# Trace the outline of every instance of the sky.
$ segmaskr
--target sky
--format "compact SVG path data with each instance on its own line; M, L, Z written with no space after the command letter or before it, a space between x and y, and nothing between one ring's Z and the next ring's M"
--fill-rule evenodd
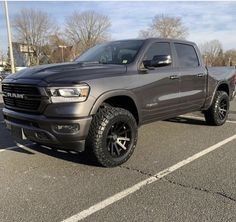
M221 40L224 50L236 48L236 2L187 2L148 2L144 1L134 2L123 2L115 1L111 2L93 1L88 1L84 2L80 1L75 2L69 1L53 1L55 2L45 1L42 2L38 1L16 1L18 2L9 1L8 6L11 20L22 8L32 8L42 10L49 13L62 29L65 22L65 18L70 15L75 11L81 11L92 10L106 15L110 18L112 25L110 29L111 36L113 40L132 38L136 38L141 29L146 29L155 15L162 14L181 17L182 21L189 31L188 40L196 42L198 44L215 39ZM6 52L7 48L7 34L3 1L0 0L0 50Z

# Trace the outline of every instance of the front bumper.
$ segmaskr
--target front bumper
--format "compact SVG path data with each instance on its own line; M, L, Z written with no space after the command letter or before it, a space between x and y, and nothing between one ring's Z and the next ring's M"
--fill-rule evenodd
M4 108L3 111L4 119L8 129L17 137L21 139L26 139L44 145L55 148L62 149L74 150L80 152L84 150L85 140L88 134L89 129L92 118L91 116L83 118L49 118L42 115L35 115L17 112ZM77 124L79 130L74 133L60 133L55 130L55 125L68 125L70 124Z

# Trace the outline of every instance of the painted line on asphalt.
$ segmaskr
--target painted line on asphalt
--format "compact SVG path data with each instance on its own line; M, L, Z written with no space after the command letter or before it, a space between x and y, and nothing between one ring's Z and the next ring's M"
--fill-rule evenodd
M232 123L236 124L236 121L231 120L227 120L227 123Z
M11 146L13 147L9 147L0 149L0 152L6 152L4 151L15 149L20 147L16 146Z
M70 217L62 221L65 222L76 222L82 220L95 213L103 209L128 196L144 187L157 181L171 173L192 162L215 150L236 139L236 134L224 140L197 153L192 156L187 158L164 170L128 188L94 205L82 211L77 214Z
M26 147L32 144L21 145L23 144L16 143L16 145L14 146L4 148L0 149L0 154L1 152L5 152L5 151L19 148L28 148Z
M204 117L195 116L189 115L181 115L177 117L187 118L196 119L202 120L205 120Z
M179 117L187 118L201 120L205 120L205 118L203 117L188 115L180 115ZM228 123L232 123L236 124L236 121L230 120L225 121Z

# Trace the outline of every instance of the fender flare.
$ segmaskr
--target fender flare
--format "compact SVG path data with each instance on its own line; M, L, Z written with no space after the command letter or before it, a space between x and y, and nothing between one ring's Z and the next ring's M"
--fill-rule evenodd
M226 84L228 86L229 92L229 98L230 96L230 90L229 83L228 82L224 80L225 81L222 81L218 82L218 83L215 88L213 92L213 93L212 97L210 101L209 108L211 106L215 97L215 95L217 91L220 86L221 85Z
M93 115L97 113L97 111L103 102L108 99L112 97L121 96L126 96L130 98L134 103L136 107L138 113L139 123L143 122L142 121L142 118L140 110L140 106L134 93L133 93L129 90L110 90L112 91L108 91L102 94L97 98L90 111L90 115Z

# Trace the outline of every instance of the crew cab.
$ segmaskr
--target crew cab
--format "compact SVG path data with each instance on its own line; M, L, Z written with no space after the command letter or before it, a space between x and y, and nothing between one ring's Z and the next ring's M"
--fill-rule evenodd
M195 111L203 111L207 124L218 126L225 124L229 111L230 100L234 99L236 79L234 67L206 67L203 62L199 51L195 43L191 42L171 39L149 38L151 39L141 39L125 40L109 42L98 45L86 51L73 62L33 67L25 69L9 76L4 80L2 86L3 98L5 106L3 113L7 128L11 130L12 134L22 139L26 139L51 148L74 150L81 152L85 151L97 160L102 166L113 167L122 164L130 158L136 146L139 126L155 121L168 119L183 114Z

